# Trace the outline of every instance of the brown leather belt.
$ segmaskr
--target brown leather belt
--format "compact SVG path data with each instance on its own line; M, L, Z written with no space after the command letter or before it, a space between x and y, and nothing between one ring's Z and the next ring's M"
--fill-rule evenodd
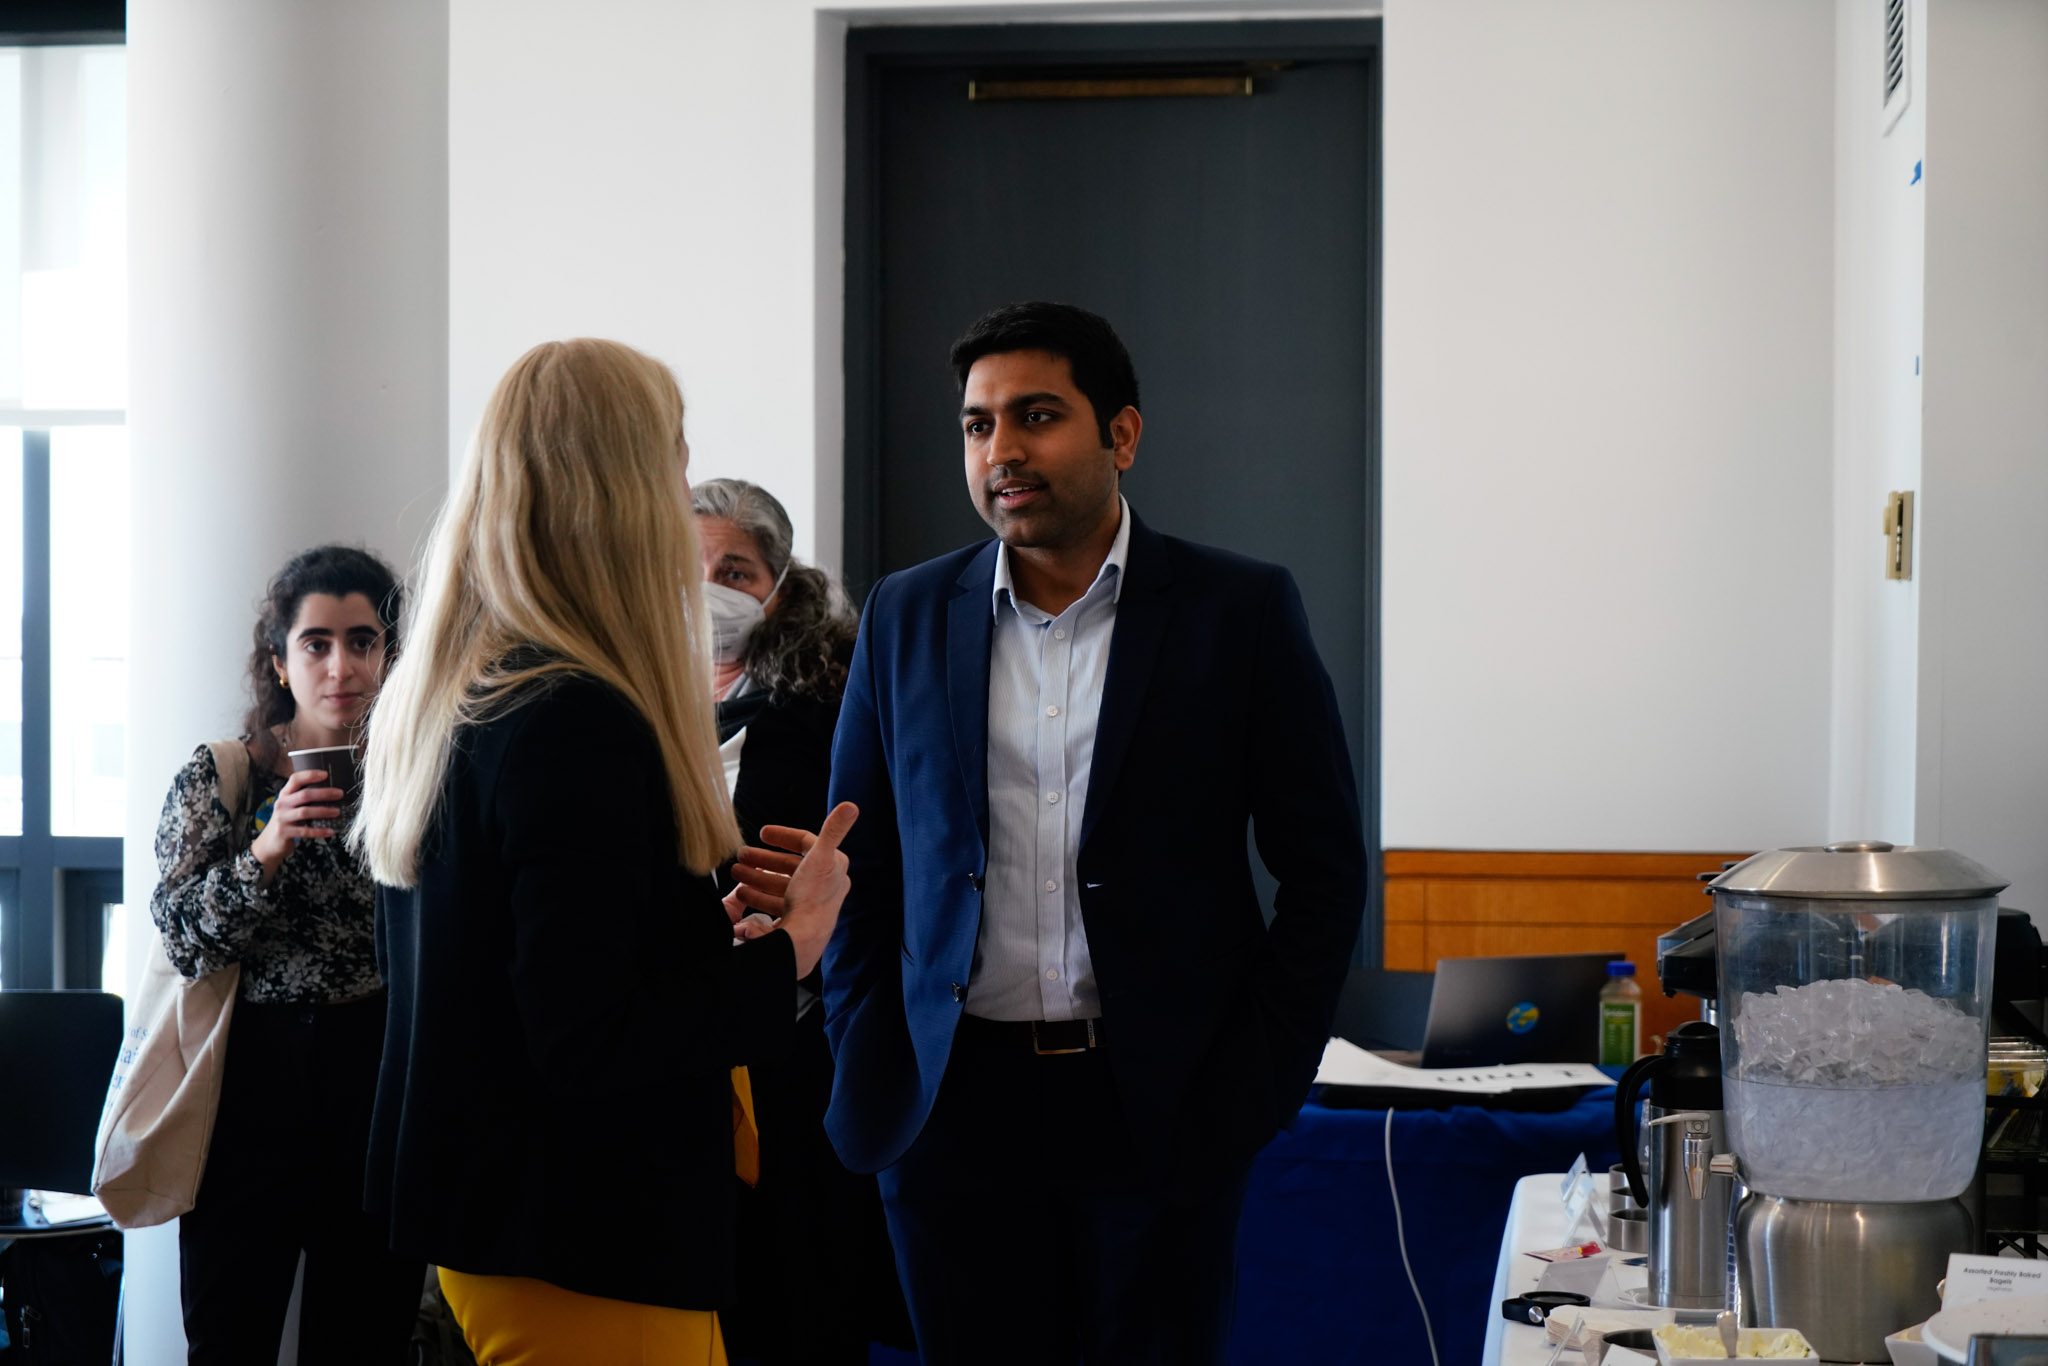
M960 1042L991 1049L1028 1051L1044 1056L1080 1053L1104 1047L1103 1020L1097 1019L1058 1021L998 1021L962 1014L955 1039Z

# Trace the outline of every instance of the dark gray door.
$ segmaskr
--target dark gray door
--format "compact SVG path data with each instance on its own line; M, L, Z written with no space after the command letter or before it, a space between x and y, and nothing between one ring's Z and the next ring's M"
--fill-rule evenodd
M861 120L850 120L850 252L872 253L872 262L849 259L849 277L870 282L849 296L849 409L858 422L849 444L849 563L855 586L990 534L968 501L948 345L977 314L1004 302L1037 297L1076 303L1109 317L1133 354L1143 391L1144 438L1123 489L1137 513L1159 530L1284 564L1294 572L1343 709L1357 774L1368 775L1374 562L1376 100L1368 51L1333 59L1310 48L1280 69L1254 77L1252 96L969 100L967 86L997 63L1028 75L1029 52L873 63L863 76L873 146L859 146Z

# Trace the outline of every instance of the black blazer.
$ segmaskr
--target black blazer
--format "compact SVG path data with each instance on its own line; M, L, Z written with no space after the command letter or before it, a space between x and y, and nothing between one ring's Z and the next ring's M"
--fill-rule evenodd
M1366 893L1364 844L1349 751L1331 684L1316 653L1297 589L1285 569L1159 534L1133 519L1078 848L1082 915L1100 990L1109 1061L1133 1129L1157 1150L1196 1160L1249 1154L1292 1119L1312 1082L1357 935ZM986 732L995 542L985 542L884 578L869 595L835 740L830 799L858 802L862 816L845 841L853 884L824 959L828 1031L838 1065L827 1128L849 1168L871 1172L895 1162L919 1132L941 1082L960 1015L975 1008L968 986L977 939L988 834ZM1279 885L1269 928L1254 888L1245 840L1248 826Z
M744 839L757 844L761 826L768 824L790 825L815 832L826 814L832 739L839 708L838 701L795 695L777 698L760 692L717 704L717 718L721 743L743 728L748 732L741 754L741 768L731 797Z
M739 772L731 796L744 841L758 845L763 825L784 825L815 832L823 821L829 784L831 748L839 701L800 696L773 697L757 693L717 704L717 719L721 744L743 728L747 731ZM815 967L802 985L822 996L821 969ZM815 1028L818 1021L809 1020L806 1027Z
M787 1045L795 951L782 932L736 947L713 884L680 868L668 785L652 730L626 699L604 684L572 676L541 688L503 717L460 731L414 890L379 889L379 961L388 989L388 1024L368 1164L369 1208L387 1214L395 1250L468 1273L529 1276L581 1293L684 1309L717 1309L733 1298L733 1174L730 1068Z

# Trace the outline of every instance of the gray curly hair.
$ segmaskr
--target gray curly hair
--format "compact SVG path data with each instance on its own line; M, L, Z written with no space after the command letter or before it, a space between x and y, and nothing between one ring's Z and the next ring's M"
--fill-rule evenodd
M797 695L834 702L843 691L859 619L838 580L823 570L793 560L793 526L783 505L765 489L746 480L719 478L691 485L692 507L697 516L721 518L752 539L770 574L781 579L774 611L753 630L740 664L755 685L777 696Z

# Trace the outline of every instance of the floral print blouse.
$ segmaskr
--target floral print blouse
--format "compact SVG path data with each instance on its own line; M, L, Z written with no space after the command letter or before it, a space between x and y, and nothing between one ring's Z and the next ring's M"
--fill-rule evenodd
M339 838L300 840L268 888L261 887L262 865L249 848L267 821L286 779L251 763L248 817L240 821L224 807L212 751L202 744L172 781L154 841L160 876L149 907L170 961L185 976L200 976L240 962L240 998L258 1003L326 1003L359 999L381 990L374 951L374 883Z

